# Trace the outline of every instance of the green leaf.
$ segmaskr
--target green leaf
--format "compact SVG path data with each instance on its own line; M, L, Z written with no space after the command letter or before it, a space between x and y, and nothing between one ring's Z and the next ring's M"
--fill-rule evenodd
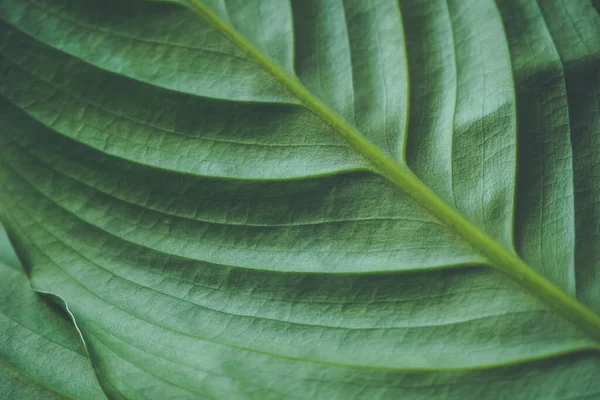
M52 304L47 303L34 293L22 268L18 262L4 231L0 230L0 398L13 399L57 399L72 398L101 399L105 398L97 382L85 349L78 333L70 323L69 317L61 312Z
M0 150L1 214L36 290L61 296L80 330L103 389L110 398L263 398L567 399L599 396L600 308L600 107L600 17L587 0L478 0L422 0L162 1L3 0L0 4Z

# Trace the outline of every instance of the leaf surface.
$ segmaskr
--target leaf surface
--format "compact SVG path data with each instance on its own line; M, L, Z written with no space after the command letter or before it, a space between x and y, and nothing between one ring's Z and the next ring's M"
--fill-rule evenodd
M600 187L596 153L600 150L600 17L586 1L352 1L259 1L85 2L76 0L0 1L0 53L2 219L17 244L35 290L55 293L65 300L83 336L103 388L111 398L470 398L565 399L598 397L600 317L599 265Z
M75 328L71 324L68 316L63 314L57 307L46 302L34 293L24 272L10 246L6 233L2 229L0 236L0 397L4 399L58 399L73 398L106 399L98 384L85 349Z

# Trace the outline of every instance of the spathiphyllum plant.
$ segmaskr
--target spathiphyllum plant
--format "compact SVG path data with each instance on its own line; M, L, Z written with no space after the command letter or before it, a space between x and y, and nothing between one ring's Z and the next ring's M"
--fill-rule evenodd
M0 0L0 217L6 231L0 241L0 399L248 399L555 400L600 399L600 15L591 0Z

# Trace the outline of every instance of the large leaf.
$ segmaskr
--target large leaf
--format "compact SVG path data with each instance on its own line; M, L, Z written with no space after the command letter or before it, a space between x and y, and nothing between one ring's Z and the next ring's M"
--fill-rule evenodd
M0 135L2 218L15 242L34 288L63 298L82 334L103 388L110 398L265 398L566 399L599 397L600 278L600 18L588 0L416 0L178 1L166 2L55 0L1 0Z

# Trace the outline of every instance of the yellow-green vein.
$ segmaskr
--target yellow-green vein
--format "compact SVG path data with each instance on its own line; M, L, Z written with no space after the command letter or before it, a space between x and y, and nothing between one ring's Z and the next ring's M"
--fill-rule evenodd
M304 106L338 131L353 147L373 164L379 173L410 196L440 220L449 226L488 260L490 265L507 274L530 292L552 307L564 317L574 323L596 340L600 342L600 317L588 309L582 304L568 295L525 263L514 253L506 249L476 227L463 216L440 199L405 166L400 165L389 158L378 148L311 94L296 78L286 73L231 27L225 23L204 4L198 0L189 0L182 3L201 16L211 25L243 50L259 65L271 74L302 102Z

